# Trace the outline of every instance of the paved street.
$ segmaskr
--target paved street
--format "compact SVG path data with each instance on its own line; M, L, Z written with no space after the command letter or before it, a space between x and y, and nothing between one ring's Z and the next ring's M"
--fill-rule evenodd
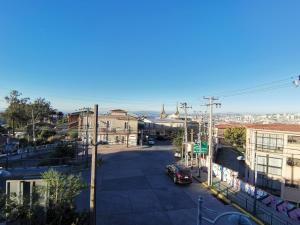
M197 200L199 195L204 196L204 206L208 207L219 212L232 211L236 210L232 207L224 204L212 196L208 191L201 189L199 184L196 182L189 186L174 185L171 179L165 173L164 169L165 165L173 161L173 155L171 151L171 146L156 146L140 150L136 150L108 153L103 155L104 163L98 170L97 203L97 224L102 225L197 225ZM79 208L83 209L88 207L88 191L85 191L79 200ZM82 174L87 178L88 174Z

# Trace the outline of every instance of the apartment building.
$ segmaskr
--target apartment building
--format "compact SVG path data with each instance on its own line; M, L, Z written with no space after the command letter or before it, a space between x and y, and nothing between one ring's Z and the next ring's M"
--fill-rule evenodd
M106 114L100 114L98 118L99 123L98 126L98 141L109 144L124 144L132 146L136 146L138 142L138 127L139 119L135 116L128 114L126 110L117 109L113 110ZM78 135L80 139L84 141L88 138L91 143L93 136L94 129L93 118L93 111L88 114L86 113L79 117L78 128L79 130ZM88 136L87 134L88 130Z
M257 171L257 185L262 188L272 191L280 195L282 199L300 204L300 125L292 124L253 124L246 126L247 130L246 151L246 180L254 184L255 171Z

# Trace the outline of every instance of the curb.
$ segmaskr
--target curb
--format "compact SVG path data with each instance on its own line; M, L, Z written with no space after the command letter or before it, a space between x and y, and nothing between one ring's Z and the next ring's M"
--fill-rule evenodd
M193 176L194 179L200 183L200 185L214 194L214 196L222 201L226 202L226 203L231 205L235 208L239 210L241 212L246 215L258 224L260 225L264 225L266 223L264 223L260 220L254 216L250 213L245 210L235 203L231 202L231 200L230 200L222 194L217 191L213 188L209 187L206 183L202 182L200 179L195 176Z

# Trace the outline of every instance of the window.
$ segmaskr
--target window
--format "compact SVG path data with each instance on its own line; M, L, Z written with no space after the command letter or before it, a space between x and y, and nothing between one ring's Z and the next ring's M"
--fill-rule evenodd
M282 152L283 148L283 135L279 134L260 133L257 133L256 142L256 146L258 151L262 151L271 152L279 151Z
M126 131L129 127L128 124L128 123L129 122L125 122L124 127Z
M106 124L106 128L111 128L111 121L107 121Z
M300 144L300 136L288 136L288 143L291 144Z
M260 172L267 174L282 176L282 159L280 158L276 158L264 156L257 156L257 171Z

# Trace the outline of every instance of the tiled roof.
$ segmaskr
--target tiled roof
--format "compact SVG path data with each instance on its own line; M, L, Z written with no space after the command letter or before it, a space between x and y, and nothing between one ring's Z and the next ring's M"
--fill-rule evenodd
M215 128L221 129L234 128L239 128L247 126L245 124L235 123L229 123L227 124L219 124L215 125Z
M300 132L300 125L298 124L283 124L276 123L272 124L249 124L245 126L248 128L257 129L270 130L283 131L296 132Z

